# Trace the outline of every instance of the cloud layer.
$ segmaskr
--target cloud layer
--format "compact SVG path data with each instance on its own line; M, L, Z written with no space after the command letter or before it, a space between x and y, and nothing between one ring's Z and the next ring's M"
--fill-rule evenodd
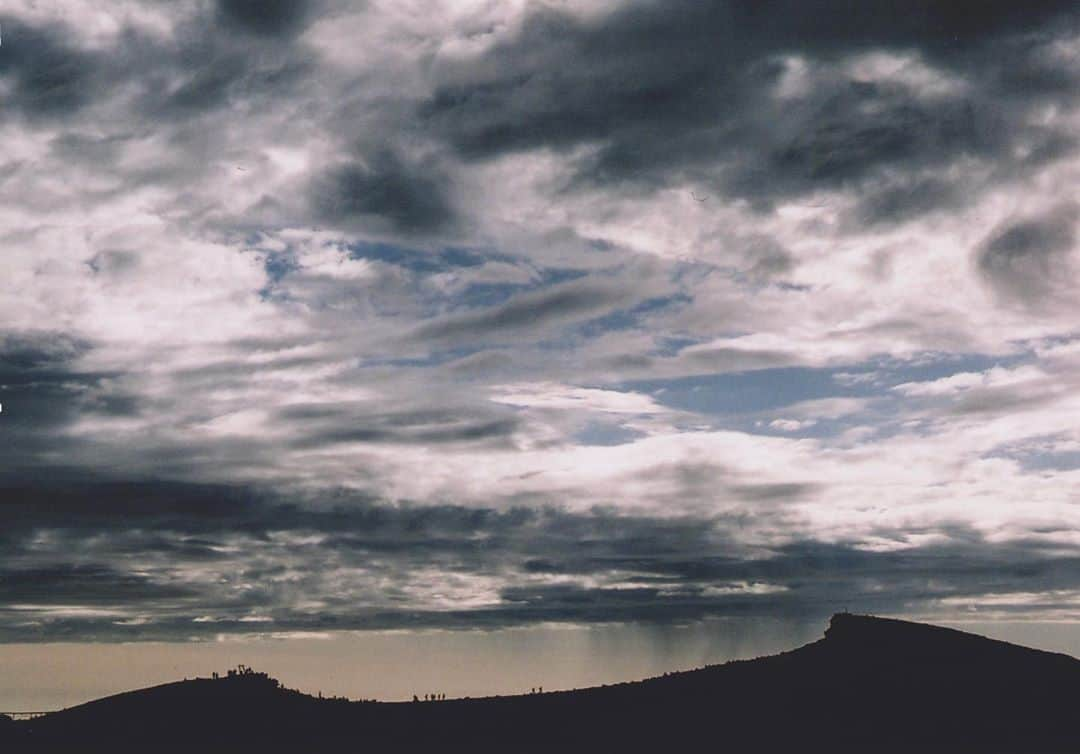
M0 640L199 638L225 633L644 620L670 623L720 615L819 615L844 607L890 612L1076 618L1080 383L1076 186L1080 34L1074 3L897 4L599 1L590 3L199 2L11 2L2 8L0 236L5 252L0 297L0 543Z

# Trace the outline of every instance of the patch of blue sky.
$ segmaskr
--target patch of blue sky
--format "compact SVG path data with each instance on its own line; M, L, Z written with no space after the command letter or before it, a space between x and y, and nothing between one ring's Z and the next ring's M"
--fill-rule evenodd
M916 361L877 360L842 368L788 367L663 379L627 381L610 387L617 389L648 393L661 405L706 416L760 415L778 411L795 403L830 398L878 398L877 409L887 414L891 405L899 406L903 398L891 388L903 383L931 381L959 373L984 371L994 366L1011 366L1029 357L1025 355L1005 358L970 354L941 354L939 359L929 355ZM806 432L824 434L830 431L830 422L819 422L818 428Z
M594 446L613 446L628 443L645 436L643 432L612 422L593 421L586 424L586 426L574 434L574 439L579 445Z
M299 269L298 263L295 256L291 251L267 250L262 250L262 263L267 276L267 284L257 291L261 300L283 302L290 298L277 284L289 274Z
M1030 473L1070 471L1080 469L1080 450L1075 450L1075 443L1069 442L1067 437L1059 434L1028 438L1021 442L1003 444L990 453L988 457L1009 459L1018 462L1023 470Z
M532 279L526 283L471 283L455 295L455 303L464 309L481 308L503 304L515 295L524 292L534 290L584 277L587 273L579 270L556 268L548 268L535 271Z
M1038 452L1023 454L1016 458L1024 470L1033 472L1050 471L1058 472L1063 471L1072 471L1080 469L1080 451L1067 451L1063 452Z
M430 351L423 356L395 358L389 357L369 357L361 359L357 366L362 369L391 367L400 368L426 368L437 367L443 364L449 363L487 349L483 347L457 347Z
M960 373L985 371L996 366L1001 367L1012 367L1031 360L1032 356L1030 350L1010 355L987 355L968 353L955 353L937 352L922 354L916 358L906 360L892 359L878 360L866 365L860 365L858 370L837 369L839 383L844 381L842 374L860 371L876 373L874 383L889 387L910 382L924 382L936 380Z
M776 409L801 401L830 397L871 395L875 392L872 386L860 385L840 386L833 379L834 369L788 367L743 372L693 376L670 379L638 380L619 384L617 388L650 394L659 404L676 409L706 415L727 415L735 413L756 413Z
M263 259L263 266L270 280L271 284L279 281L290 273L300 269L295 254L289 251L265 251Z
M632 307L621 309L583 323L577 328L578 334L587 337L597 337L609 332L630 329L642 326L645 318L654 313L690 302L691 298L683 293L669 296L655 297L643 301Z

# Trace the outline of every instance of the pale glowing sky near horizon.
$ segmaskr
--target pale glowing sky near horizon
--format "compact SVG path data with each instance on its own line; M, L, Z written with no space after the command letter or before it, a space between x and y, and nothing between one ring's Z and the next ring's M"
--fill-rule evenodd
M29 644L155 642L189 651L192 643L359 631L475 630L468 642L557 622L579 631L714 631L717 620L781 621L785 645L840 609L951 620L1070 624L1080 618L1080 261L1077 245L1080 19L1072 2L843 2L467 0L178 0L0 0L0 644L0 655L33 657ZM613 676L653 666L625 657L607 665Z
M59 709L117 693L193 677L206 677L242 663L280 679L285 686L309 693L386 701L409 701L413 694L444 693L450 698L527 693L533 686L551 691L638 680L667 672L782 652L819 639L827 624L795 618L708 619L683 626L628 624L536 626L480 631L445 630L325 633L316 637L220 637L194 642L68 643L0 644L0 711L43 711ZM979 621L947 623L952 627L1006 641L1080 657L1080 628L1073 622Z

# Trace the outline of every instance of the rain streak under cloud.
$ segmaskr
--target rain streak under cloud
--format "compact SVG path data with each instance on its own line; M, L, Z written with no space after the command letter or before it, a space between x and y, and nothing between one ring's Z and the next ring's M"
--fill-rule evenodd
M498 628L553 623L644 622L669 625L716 617L822 616L841 608L942 618L1016 616L1042 620L1080 619L1080 258L1075 190L1080 183L1080 17L1073 2L618 1L117 2L2 0L0 63L0 642L162 640L403 628Z

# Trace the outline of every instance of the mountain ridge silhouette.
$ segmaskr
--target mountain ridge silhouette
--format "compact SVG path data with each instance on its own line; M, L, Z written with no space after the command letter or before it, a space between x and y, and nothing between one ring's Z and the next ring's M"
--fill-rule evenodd
M431 702L357 702L319 698L284 688L261 672L177 682L106 697L36 719L0 725L0 742L7 751L82 751L103 752L167 751L336 752L364 751L439 752L539 752L697 750L701 745L733 751L819 751L1080 752L1080 729L1071 722L1080 696L1080 660L947 628L899 620L841 613L833 616L823 638L780 654L667 674L639 681L569 691Z

